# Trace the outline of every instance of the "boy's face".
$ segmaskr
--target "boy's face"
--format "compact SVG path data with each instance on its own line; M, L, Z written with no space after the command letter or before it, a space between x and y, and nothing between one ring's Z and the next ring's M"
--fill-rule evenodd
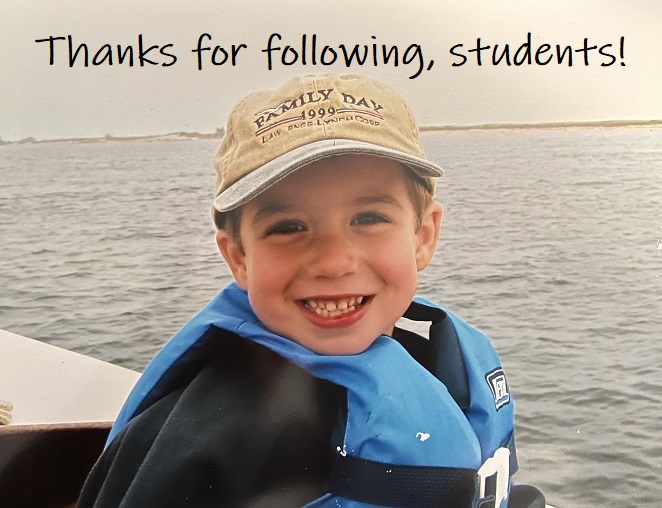
M417 228L414 208L408 193L404 171L398 163L381 157L362 155L345 155L323 159L295 172L242 207L240 232L244 252L226 231L218 230L217 242L239 285L247 290L254 311L267 328L318 353L332 355L356 354L365 350L380 334L391 334L396 322L406 310L416 292L418 271L427 266L434 252L441 222L442 207L434 202L423 215L421 228Z

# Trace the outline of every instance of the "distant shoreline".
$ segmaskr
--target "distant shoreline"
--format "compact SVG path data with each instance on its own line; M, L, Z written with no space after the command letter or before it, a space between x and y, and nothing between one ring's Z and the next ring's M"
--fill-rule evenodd
M533 123L512 123L461 125L422 125L419 129L422 134L464 131L504 130L574 129L595 128L628 128L632 127L645 128L657 128L662 127L662 120L615 120L609 121L557 122ZM58 143L90 143L123 142L181 141L190 140L219 140L224 134L224 129L219 129L212 133L184 132L137 136L117 136L107 135L103 137L89 138L60 138L40 140L30 137L16 141L6 141L0 140L0 145Z
M31 137L16 141L0 141L0 145L27 144L46 144L57 143L66 144L75 143L84 144L101 143L124 142L132 142L173 141L196 140L198 139L220 140L224 132L205 133L189 132L172 132L174 133L137 136L117 136L107 135L103 137L89 138L60 138L41 140L37 140Z
M504 130L555 129L598 128L652 127L655 128L662 127L662 120L612 120L610 121L592 121L568 122L517 123L485 124L467 125L432 125L420 126L419 130L422 133L433 132L431 133L457 131L480 130Z

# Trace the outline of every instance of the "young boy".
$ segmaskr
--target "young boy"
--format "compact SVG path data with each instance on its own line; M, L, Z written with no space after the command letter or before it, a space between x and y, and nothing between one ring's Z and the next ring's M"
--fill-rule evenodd
M166 345L146 370L118 418L105 451L87 480L78 506L344 506L394 506L423 508L429 506L506 506L515 464L512 400L498 357L485 335L430 302L415 298L418 272L428 266L436 247L442 216L441 205L433 201L434 178L443 175L440 167L425 159L414 118L402 99L386 85L359 75L297 77L277 90L251 94L232 110L225 135L214 161L218 176L213 208L218 246L235 279ZM432 322L429 339L399 328L396 323L401 317Z

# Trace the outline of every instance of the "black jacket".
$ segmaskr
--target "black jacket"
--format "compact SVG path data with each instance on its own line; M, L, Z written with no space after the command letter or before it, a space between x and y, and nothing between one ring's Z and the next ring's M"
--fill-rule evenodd
M235 507L285 507L300 506L320 496L325 490L334 459L333 431L337 421L338 408L345 400L344 389L313 376L264 347L211 327L202 342L206 350L197 356L202 360L176 380L170 380L169 393L135 417L107 448L90 473L80 497L78 507L182 507Z

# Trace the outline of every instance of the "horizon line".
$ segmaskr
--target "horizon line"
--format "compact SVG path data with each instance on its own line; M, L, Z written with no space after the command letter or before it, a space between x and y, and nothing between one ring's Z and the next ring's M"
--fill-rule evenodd
M609 128L628 127L653 127L662 126L662 120L603 120L599 121L574 121L515 123L456 124L455 125L429 124L419 126L420 133L461 131L474 130L486 130L551 129L605 127ZM215 132L209 133L178 131L168 133L131 136L117 136L109 134L101 137L81 137L36 139L32 137L28 137L18 140L12 141L0 139L0 145L17 144L66 143L126 142L131 141L179 141L197 139L221 139L225 132L225 128L218 128Z

